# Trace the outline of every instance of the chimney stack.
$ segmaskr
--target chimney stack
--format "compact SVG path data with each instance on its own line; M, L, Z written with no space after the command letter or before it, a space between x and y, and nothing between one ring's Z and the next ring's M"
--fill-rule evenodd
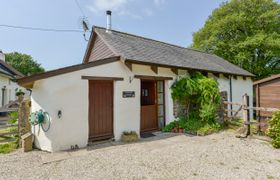
M4 61L5 63L5 55L2 51L1 49L0 52L0 60Z
M106 32L108 32L106 33L111 32L111 16L112 12L109 10L106 11L107 19L107 23Z

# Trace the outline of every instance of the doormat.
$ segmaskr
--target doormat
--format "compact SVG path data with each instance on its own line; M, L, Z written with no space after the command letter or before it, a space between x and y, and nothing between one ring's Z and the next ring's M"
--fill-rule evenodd
M152 133L144 133L140 135L142 139L143 138L148 138L156 136Z

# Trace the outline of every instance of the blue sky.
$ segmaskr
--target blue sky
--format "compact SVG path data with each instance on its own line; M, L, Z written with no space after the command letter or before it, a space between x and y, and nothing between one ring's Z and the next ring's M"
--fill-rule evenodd
M224 0L78 0L83 12L88 18L90 25L106 26L106 21L105 10L110 8L113 12L112 17L112 25L113 29L143 36L183 46L189 46L192 41L192 33L200 29L213 10L219 6ZM26 30L12 29L0 27L0 48L5 52L17 51L23 53L29 54L35 58L42 66L48 70L75 64L81 63L83 58L87 43L84 39L81 33L66 33L42 32ZM60 29L80 29L79 22L83 15L74 0L11 0L7 1L1 1L0 24Z

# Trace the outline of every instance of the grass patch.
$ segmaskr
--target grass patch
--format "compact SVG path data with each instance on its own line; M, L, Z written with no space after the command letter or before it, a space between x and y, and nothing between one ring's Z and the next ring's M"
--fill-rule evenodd
M236 118L237 119L233 119L226 121L225 122L225 126L227 129L231 129L236 130L244 125L244 123L242 119Z
M2 144L0 144L0 154L5 154L9 153L18 148L18 140L16 140L14 141Z
M0 141L8 141L8 142L0 144L0 154L4 154L9 153L18 148L18 135L16 134L14 135L4 136L0 136ZM15 132L15 134L18 130L17 127L11 127L4 129L0 130L0 134L2 133L6 133Z
M18 130L18 128L16 127L8 127L10 128L2 129L0 130L0 134L3 133L13 132L17 132Z

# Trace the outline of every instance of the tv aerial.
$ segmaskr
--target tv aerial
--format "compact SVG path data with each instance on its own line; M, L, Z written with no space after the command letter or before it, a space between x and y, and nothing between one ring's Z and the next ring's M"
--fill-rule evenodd
M83 34L85 41L89 41L88 40L86 37L86 33L89 32L89 22L87 17L83 16L83 17L79 19L79 28L80 26L83 30Z

